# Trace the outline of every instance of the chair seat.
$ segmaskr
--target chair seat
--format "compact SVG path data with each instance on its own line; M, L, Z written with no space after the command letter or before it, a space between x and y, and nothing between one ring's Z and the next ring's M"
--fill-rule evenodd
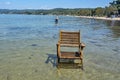
M80 59L80 54L77 52L61 52L61 54L60 58L66 59L64 58L68 59L66 58L73 59Z

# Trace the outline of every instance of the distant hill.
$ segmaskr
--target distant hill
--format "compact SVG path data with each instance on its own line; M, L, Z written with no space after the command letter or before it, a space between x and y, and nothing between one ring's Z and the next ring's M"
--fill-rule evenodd
M66 8L68 9L60 8L56 8L54 9L48 9L50 10L42 9L36 9L38 10L34 9L26 9L22 10L12 9L14 10L6 9L0 9L0 14L28 14L31 15L29 14L40 15L46 15L50 14L55 15L73 15L78 11L81 9L70 9Z
M15 9L0 9L0 14L20 14L35 15L70 15L85 16L98 16L99 17L104 16L111 17L111 15L119 16L120 15L119 12L112 7L111 6L109 7L101 8L103 7L92 8L76 8L72 9L68 8L61 8L47 9L25 9L21 10Z

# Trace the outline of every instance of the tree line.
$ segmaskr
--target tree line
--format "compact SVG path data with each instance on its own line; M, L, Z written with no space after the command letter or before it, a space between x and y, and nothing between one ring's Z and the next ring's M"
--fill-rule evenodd
M110 2L110 5L103 8L102 7L92 8L77 8L73 9L65 8L58 8L46 10L44 9L36 9L38 10L31 9L17 10L13 9L15 10L4 9L0 9L0 14L27 14L32 15L30 14L39 15L70 15L85 16L105 16L110 17L112 15L119 16L120 14L120 0L115 0L112 2Z

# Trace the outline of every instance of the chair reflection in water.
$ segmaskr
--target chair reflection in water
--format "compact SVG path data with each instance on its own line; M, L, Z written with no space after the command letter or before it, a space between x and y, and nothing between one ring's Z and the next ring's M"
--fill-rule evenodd
M82 70L83 68L83 50L85 46L85 44L81 43L80 40L80 31L77 32L73 31L75 32L71 31L60 31L59 35L59 39L57 45L57 61L58 65L61 63L63 63L62 60L71 60L69 61L73 60L77 60L75 59L79 60L79 63L77 64L81 64ZM65 47L68 47L73 48L74 47L78 48L77 51L70 51L72 50L63 51L61 50ZM69 63L71 62L66 62Z

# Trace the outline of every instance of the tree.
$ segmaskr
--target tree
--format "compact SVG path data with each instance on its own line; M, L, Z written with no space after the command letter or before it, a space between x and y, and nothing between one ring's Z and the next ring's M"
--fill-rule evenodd
M114 8L112 7L105 7L105 14L104 15L108 16L106 17L111 17L111 15L114 15Z
M120 16L120 0L115 0L112 2L110 2L110 7L113 7L114 8L114 12L115 14L119 14Z
M95 9L95 15L98 16L104 16L104 12L105 12L104 8L98 7Z
M78 15L85 16L91 16L91 10L89 9L81 9L78 13Z

